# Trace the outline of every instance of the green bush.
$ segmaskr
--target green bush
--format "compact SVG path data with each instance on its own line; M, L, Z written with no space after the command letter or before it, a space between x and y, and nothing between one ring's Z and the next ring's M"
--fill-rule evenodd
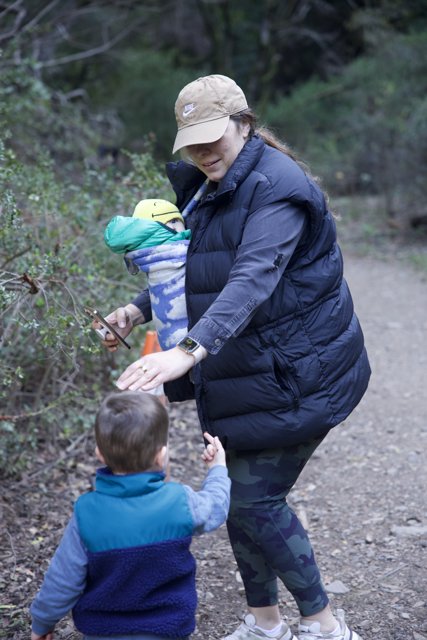
M395 35L389 39L388 43L368 57L362 57L352 63L339 75L327 82L310 81L269 108L266 116L267 120L296 150L324 180L326 186L331 192L344 194L359 192L385 194L389 215L412 208L419 202L423 202L427 195L425 160L427 148L426 123L427 60L425 54L427 43L427 31L409 35Z
M107 78L104 69L102 79L92 90L93 101L101 108L108 107L116 112L125 126L123 144L139 151L144 145L147 138L152 141L157 155L169 161L176 131L174 112L174 103L179 92L183 86L203 73L199 68L197 72L187 69L177 69L174 65L174 57L173 52L166 53L147 49L140 50L130 48L112 59Z
M170 188L149 154L129 156L130 168L126 175L97 167L81 158L82 148L91 158L95 152L93 128L68 106L57 114L64 129L79 121L79 142L76 150L70 143L69 158L75 154L72 170L64 171L64 146L57 148L53 137L45 149L41 143L47 124L38 104L31 110L35 88L29 81L17 91L8 91L3 75L0 89L2 101L1 118L5 137L0 142L0 338L2 356L0 364L0 470L4 473L17 473L31 463L40 447L73 439L90 426L100 397L114 388L113 382L121 370L137 356L144 332L136 330L130 340L135 347L131 354L123 349L111 355L102 348L83 311L85 305L96 306L105 314L134 297L144 283L142 274L129 276L122 259L108 250L103 241L103 232L109 219L118 213L130 215L138 199L155 196L171 198ZM30 154L26 146L32 134L33 142ZM36 130L32 127L36 118L40 119ZM25 111L25 118L17 117ZM48 101L48 89L44 89Z

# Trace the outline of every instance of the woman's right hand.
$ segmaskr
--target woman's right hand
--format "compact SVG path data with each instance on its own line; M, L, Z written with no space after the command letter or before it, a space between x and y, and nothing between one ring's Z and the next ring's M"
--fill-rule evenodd
M194 357L176 346L172 348L161 352L148 354L143 356L128 366L115 383L120 390L143 391L150 391L167 381L174 380L182 376L190 370L194 365L195 361Z
M118 308L105 317L105 318L117 331L123 338L126 338L131 332L134 326L143 323L143 315L139 308L131 303L123 307ZM109 332L107 332L106 339L101 342L109 351L113 352L117 350L118 346L118 340ZM95 320L92 324L93 329L97 329L101 327L100 323Z

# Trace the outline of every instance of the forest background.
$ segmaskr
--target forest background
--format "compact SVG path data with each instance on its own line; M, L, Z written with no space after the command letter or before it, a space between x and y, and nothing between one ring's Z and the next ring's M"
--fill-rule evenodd
M166 1L98 0L0 1L0 428L0 474L19 478L37 464L43 454L53 457L74 447L92 426L94 408L129 360L129 353L105 354L82 311L85 305L97 306L104 314L132 298L143 285L142 276L130 277L119 257L109 252L103 241L103 229L114 214L128 215L141 197L173 198L162 167L168 161L175 131L173 108L177 93L185 83L208 73L222 73L234 77L263 121L290 144L316 175L320 175L339 217L369 252L382 236L394 236L424 248L427 207L427 6L426 0L330 0L188 0ZM417 267L427 269L425 250L413 250L409 257ZM143 329L132 341L136 350L144 338Z

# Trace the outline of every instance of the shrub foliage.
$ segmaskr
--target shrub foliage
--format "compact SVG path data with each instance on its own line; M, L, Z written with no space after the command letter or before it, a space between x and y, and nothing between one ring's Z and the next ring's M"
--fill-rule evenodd
M113 389L114 378L132 356L127 353L108 354L100 345L83 310L84 305L95 306L106 314L117 306L131 300L142 283L139 275L133 277L128 274L121 259L109 251L103 242L103 231L109 219L118 213L130 215L137 201L144 197L171 197L166 184L149 153L129 156L129 169L125 174L96 164L96 128L93 120L84 118L81 110L66 103L61 106L46 86L23 70L21 75L15 73L12 84L10 78L2 77L0 88L2 135L0 142L0 338L2 358L0 364L0 453L4 472L12 473L24 469L41 443L62 442L76 437L92 424L92 417L100 396ZM138 334L133 339L135 358L138 351ZM49 106L55 102L55 117ZM78 143L71 142L78 135ZM41 94L44 101L36 100Z

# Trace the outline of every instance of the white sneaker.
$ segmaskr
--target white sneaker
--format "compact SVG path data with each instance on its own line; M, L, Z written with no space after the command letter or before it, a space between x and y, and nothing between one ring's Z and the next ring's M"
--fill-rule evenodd
M244 619L244 622L230 635L223 638L223 640L259 640L263 639L278 640L298 640L292 633L288 625L283 621L281 622L279 630L275 635L267 635L263 630L256 626L256 618L251 614L247 614Z
M338 608L336 617L337 617L339 625L334 631L327 633L320 633L320 622L314 622L308 626L299 624L298 635L298 640L362 640L362 638L355 632L350 629L346 624L344 618L344 611Z

